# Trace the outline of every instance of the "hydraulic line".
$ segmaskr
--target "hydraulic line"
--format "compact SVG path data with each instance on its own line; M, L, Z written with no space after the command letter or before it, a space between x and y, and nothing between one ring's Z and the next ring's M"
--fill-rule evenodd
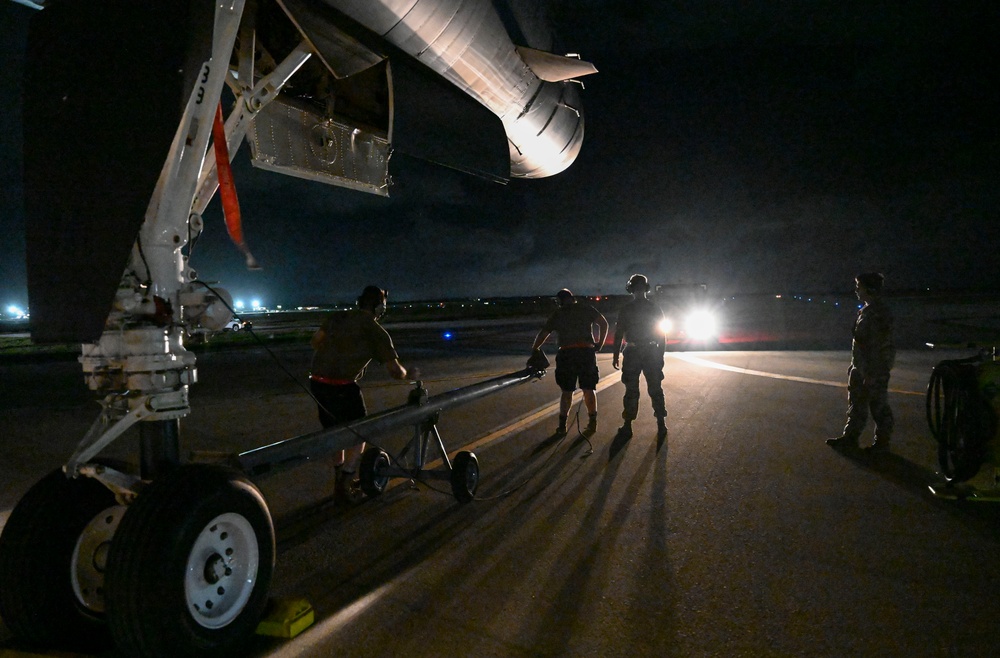
M980 355L965 359L943 361L933 368L926 395L926 415L929 428L938 445L938 459L943 475L951 482L962 482L975 476L985 460L987 444L995 434L997 425L996 414L979 389L979 372L984 360Z

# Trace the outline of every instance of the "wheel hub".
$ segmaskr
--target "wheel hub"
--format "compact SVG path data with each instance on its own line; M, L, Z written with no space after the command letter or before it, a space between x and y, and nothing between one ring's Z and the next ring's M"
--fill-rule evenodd
M475 491L478 485L479 477L479 472L478 465L474 462L470 461L465 470L465 480L469 491Z
M227 566L224 558L220 555L216 553L211 556L206 563L204 573L205 581L209 584L216 584L225 577L231 575L232 569Z
M104 588L104 578L111 541L126 510L125 506L118 505L110 507L95 515L81 533L74 548L71 563L71 583L77 599L86 610L95 614L105 613Z
M207 524L195 540L188 558L185 580L185 592L189 611L197 623L206 628L222 628L238 616L251 596L256 579L260 556L256 538L252 526L246 518L236 513L226 513L217 517Z

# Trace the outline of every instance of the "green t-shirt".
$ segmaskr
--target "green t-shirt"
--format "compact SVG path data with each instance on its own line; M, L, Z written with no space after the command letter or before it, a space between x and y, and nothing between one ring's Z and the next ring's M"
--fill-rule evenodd
M544 326L544 331L558 333L558 346L561 348L566 346L586 343L593 346L595 342L592 326L603 316L592 306L576 302L559 308L550 317Z
M332 379L349 380L357 380L362 377L368 364L373 359L381 363L387 363L398 359L391 337L377 321L371 312L359 309L331 314L324 322L317 333L322 332L322 339L313 356L311 374Z

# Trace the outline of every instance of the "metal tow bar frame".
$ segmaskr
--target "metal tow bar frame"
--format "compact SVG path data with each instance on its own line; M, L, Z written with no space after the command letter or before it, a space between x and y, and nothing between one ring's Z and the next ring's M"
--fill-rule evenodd
M413 425L415 429L413 437L400 456L412 451L413 470L383 469L382 473L388 476L414 477L425 464L431 434L435 439L450 473L452 464L436 426L441 412L542 377L546 371L532 368L521 370L427 398L420 382L410 394L410 403L372 415L353 423L331 427L257 448L238 454L235 459L237 466L252 478L266 477L294 467L310 460L372 440L380 434L407 425Z

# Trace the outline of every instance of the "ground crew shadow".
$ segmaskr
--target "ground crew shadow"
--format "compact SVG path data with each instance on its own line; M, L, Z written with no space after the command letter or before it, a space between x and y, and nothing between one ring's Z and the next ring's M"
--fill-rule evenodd
M939 473L919 465L893 453L887 453L870 455L858 450L838 451L861 468L876 474L908 491L918 494L939 508L947 511L971 530L982 536L995 541L1000 540L1000 519L998 503L985 501L979 502L956 500L935 496L930 489L931 485L944 486L945 481Z
M612 462L620 452L626 448L630 442L632 435L619 430L614 437L609 446L608 455L608 463Z
M938 475L926 468L893 453L870 454L858 449L835 449L837 453L848 459L860 467L878 474L887 480L908 489L923 493L927 491L928 485L940 479Z

